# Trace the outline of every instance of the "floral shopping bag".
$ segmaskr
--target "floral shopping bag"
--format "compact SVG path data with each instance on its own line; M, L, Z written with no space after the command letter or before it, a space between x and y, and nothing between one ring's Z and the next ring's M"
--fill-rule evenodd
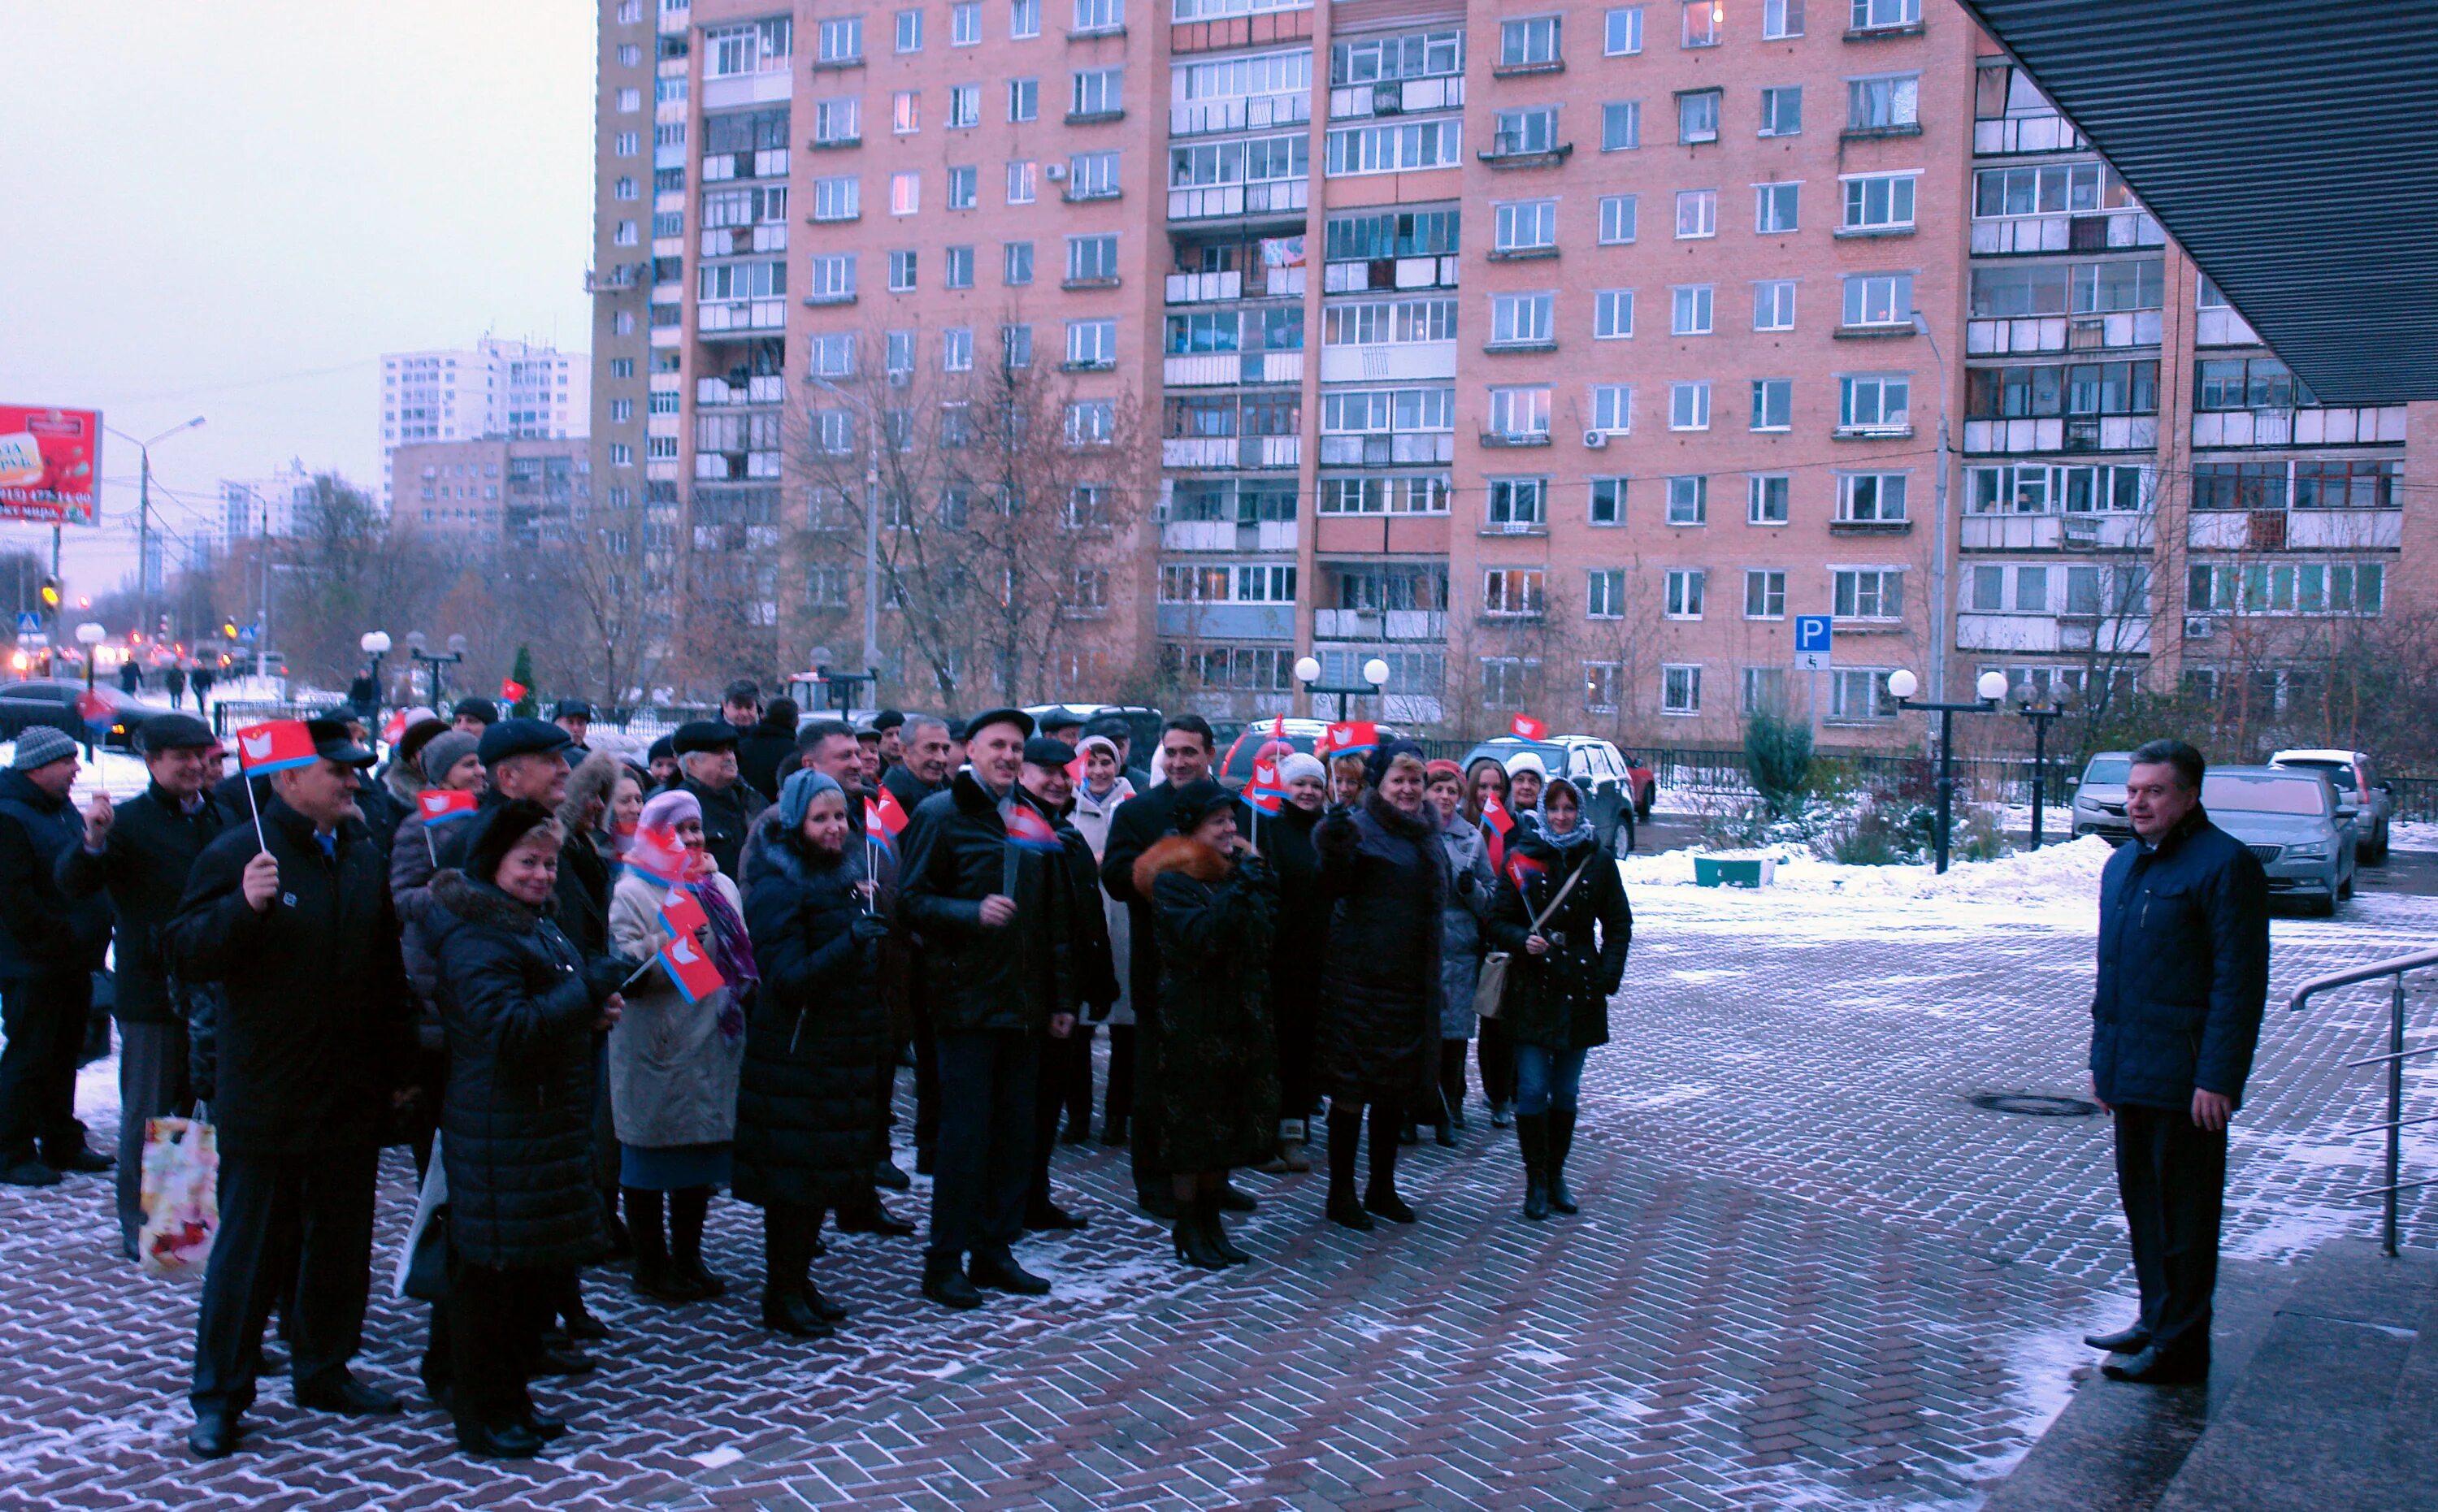
M138 1240L138 1263L143 1274L158 1276L200 1276L207 1263L218 1223L216 1135L212 1125L199 1117L156 1117L146 1120L140 1191L144 1221Z

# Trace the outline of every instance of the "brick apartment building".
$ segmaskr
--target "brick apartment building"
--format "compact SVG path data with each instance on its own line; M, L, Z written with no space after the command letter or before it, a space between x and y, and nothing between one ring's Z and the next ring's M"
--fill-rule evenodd
M821 536L860 464L881 490L877 381L1008 364L1057 368L1073 439L1122 406L1139 421L1097 484L1145 506L1122 558L1072 595L1097 651L1036 692L1093 697L1118 666L1157 668L1175 701L1235 718L1294 708L1299 655L1339 685L1384 659L1389 717L1460 732L1503 725L1510 710L1639 741L1729 741L1753 708L1815 716L1836 745L1899 738L1884 678L1900 666L1958 691L1989 667L2045 688L2195 681L2271 706L2306 691L2307 664L2402 598L2406 499L2426 499L2430 417L2404 410L2317 407L2074 131L1949 0L1754 0L1495 6L1454 0L603 1L592 438L601 499L645 511L648 572L709 588L786 663L853 629L858 542ZM1815 680L1791 672L1793 615L1834 616L1837 670Z
M592 498L591 443L585 439L518 439L496 435L469 439L399 444L391 453L393 528L474 553L504 545L532 548L564 540L572 525L588 515Z

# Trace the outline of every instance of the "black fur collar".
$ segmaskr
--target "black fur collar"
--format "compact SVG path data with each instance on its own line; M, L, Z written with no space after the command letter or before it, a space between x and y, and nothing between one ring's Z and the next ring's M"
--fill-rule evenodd
M491 885L475 883L457 869L446 869L434 873L430 886L433 900L468 924L496 928L517 934L538 933L540 920L549 910L548 905L539 911L514 899Z

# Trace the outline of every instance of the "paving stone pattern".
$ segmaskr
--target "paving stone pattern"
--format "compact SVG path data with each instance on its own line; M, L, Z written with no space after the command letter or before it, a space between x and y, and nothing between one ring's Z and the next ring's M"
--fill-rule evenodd
M244 1453L204 1468L182 1456L194 1289L143 1280L116 1258L98 1181L0 1199L0 1509L316 1507L1398 1508L1966 1506L2024 1450L2090 1360L2072 1336L2122 1310L2127 1281L2103 1121L1989 1113L1963 1101L1974 1091L2078 1094L2089 983L2089 932L1988 910L1836 917L1752 898L1654 888L1638 898L1638 935L1611 1046L1592 1056L1575 1170L1581 1218L1521 1223L1513 1142L1476 1116L1459 1150L1408 1149L1400 1172L1422 1222L1361 1237L1318 1221L1321 1177L1243 1179L1265 1200L1238 1236L1263 1263L1210 1277L1170 1264L1163 1229L1124 1208L1123 1159L1096 1146L1060 1152L1059 1181L1095 1220L1087 1234L1026 1246L1056 1293L951 1316L915 1296L916 1241L836 1237L816 1274L859 1314L838 1341L783 1344L753 1326L758 1233L751 1208L715 1206L711 1262L737 1284L728 1299L672 1309L633 1299L615 1272L593 1273L587 1291L616 1332L596 1376L540 1388L576 1430L556 1458L504 1469L465 1460L412 1383L425 1310L377 1299L361 1372L411 1392L407 1416L367 1423L293 1411L282 1382L266 1382ZM2375 1152L2331 1136L2377 1106L2377 1076L2335 1063L2383 1048L2385 997L2364 989L2300 1016L2272 1012L2236 1152L2230 1247L2273 1259L2337 1230L2368 1233L2374 1208L2343 1199ZM2380 897L2335 923L2277 923L2277 992L2313 972L2427 942L2438 903ZM384 1165L383 1250L402 1234L410 1167L398 1152ZM2438 1238L2436 1196L2408 1208L2409 1240ZM2419 1073L2414 1108L2438 1112L2438 1081Z

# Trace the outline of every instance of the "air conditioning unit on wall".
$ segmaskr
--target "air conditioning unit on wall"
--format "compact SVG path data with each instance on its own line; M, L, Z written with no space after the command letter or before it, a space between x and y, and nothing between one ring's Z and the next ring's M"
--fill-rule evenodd
M1582 436L1582 443L1587 448L1598 449L1604 448L1608 443L1609 437L1607 432L1598 430L1586 430Z
M1054 183L1062 182L1066 179L1068 170L1064 164L1051 163L1045 166L1044 174L1049 181Z
M2185 640L2206 640L2214 637L2216 622L2211 616L2184 616L2182 631Z

